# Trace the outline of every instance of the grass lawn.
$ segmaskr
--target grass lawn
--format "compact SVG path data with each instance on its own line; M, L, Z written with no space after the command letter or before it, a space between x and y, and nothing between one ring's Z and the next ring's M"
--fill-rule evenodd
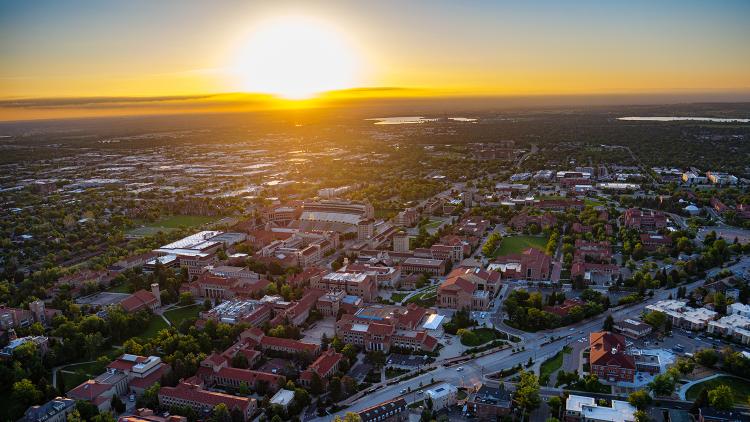
M461 339L461 343L466 346L475 347L489 342L494 340L498 338L497 334L493 329L487 328L478 328L470 331L476 336L467 341L462 337Z
M168 327L167 323L158 315L153 315L148 325L137 337L146 338L150 338L155 336L159 331Z
M107 291L107 292L118 293L130 293L129 287L130 287L129 283L126 282L119 285L110 287Z
M397 377L404 374L408 372L408 371L404 369L390 368L390 367L385 369L386 380L387 379L389 379Z
M720 385L727 385L732 389L734 401L736 403L747 403L748 399L750 396L750 381L730 376L722 376L692 386L686 391L686 400L695 400L698 396L703 388L710 390Z
M587 206L593 206L591 207L602 206L606 204L596 199L587 198L584 200L584 204Z
M176 215L161 219L155 222L144 224L143 227L137 227L131 230L129 234L145 236L154 234L160 231L164 231L165 232L177 229L181 227L196 227L210 222L217 221L216 217L199 216L191 215Z
M177 326L184 320L190 318L197 318L198 315L202 308L202 305L194 304L185 307L174 309L164 312L165 317L172 322L173 325Z
M432 286L424 291L409 298L405 303L415 303L423 307L430 307L435 305L437 295L436 291L438 286Z
M494 257L517 253L520 253L527 248L532 247L544 251L548 240L545 236L538 237L534 236L512 236L510 237L503 237L499 246L495 250L491 256Z
M435 229L439 227L439 226L443 224L443 221L439 220L429 220L431 221L427 224L425 226L426 229Z
M408 294L409 293L395 293L391 294L391 299L392 301L397 303L402 301Z
M562 351L557 353L556 355L542 363L540 367L540 372L539 376L540 384L546 385L551 375L562 367L563 359L563 354L571 352L570 348L565 347Z

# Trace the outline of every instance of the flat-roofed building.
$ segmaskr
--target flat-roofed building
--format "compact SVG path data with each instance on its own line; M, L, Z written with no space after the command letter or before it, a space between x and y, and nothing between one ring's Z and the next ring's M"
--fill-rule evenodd
M446 260L410 257L404 260L401 264L401 269L403 273L426 273L435 276L440 276L446 273Z
M640 338L645 336L651 333L653 329L650 325L638 320L632 319L626 319L614 322L614 329L619 333L628 337L635 338Z
M32 406L28 408L19 422L67 422L67 415L73 412L76 408L76 401L68 398L58 397L41 405Z
M707 328L709 322L715 320L718 316L717 312L704 308L692 308L687 306L687 302L675 300L661 300L654 304L645 306L648 311L655 311L664 313L671 319L673 326L679 327L695 331L703 330Z
M635 413L637 409L627 402L618 400L611 400L611 406L598 406L596 398L570 394L566 401L566 411L565 418L569 421L594 422L635 422Z
M359 296L365 301L372 301L376 297L378 292L377 283L374 277L368 274L362 273L338 272L331 272L322 277L318 280L311 280L311 285L313 288L320 289L324 291L337 290L344 290L347 294Z
M457 388L451 384L445 383L440 383L433 386L428 389L424 390L424 397L432 400L433 406L433 410L438 411L456 404L457 396Z

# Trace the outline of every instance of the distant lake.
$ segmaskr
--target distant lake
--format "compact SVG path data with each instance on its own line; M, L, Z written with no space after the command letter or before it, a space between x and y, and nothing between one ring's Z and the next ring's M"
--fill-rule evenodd
M440 120L439 118L427 118L420 116L401 116L398 117L374 118L364 119L370 121L375 121L375 125L390 125L413 124L417 124L429 122L434 122ZM458 117L449 117L448 120L459 122L475 122L478 120L474 118Z
M436 121L439 119L431 119L425 118L421 116L405 116L401 117L372 118L365 120L375 121L375 125L388 125L411 124L417 124L427 122Z
M750 122L750 119L736 118L723 118L701 117L622 117L617 120L630 121L658 121L662 122L679 121L697 121L720 122L737 122L746 123Z

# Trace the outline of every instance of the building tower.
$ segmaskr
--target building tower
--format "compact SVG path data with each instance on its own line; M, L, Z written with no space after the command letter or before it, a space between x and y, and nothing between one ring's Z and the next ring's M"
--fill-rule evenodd
M42 325L46 325L45 305L43 301L37 299L36 301L29 303L29 308L34 316L34 320L42 324Z
M399 231L393 235L393 252L407 252L410 250L409 246L409 241L410 241L409 237L407 233L403 231Z
M368 240L372 238L374 233L374 220L368 219L359 222L357 226L357 241L364 241Z
M156 298L158 304L158 308L162 306L161 301L159 284L157 283L152 283L151 286L151 291L155 298Z

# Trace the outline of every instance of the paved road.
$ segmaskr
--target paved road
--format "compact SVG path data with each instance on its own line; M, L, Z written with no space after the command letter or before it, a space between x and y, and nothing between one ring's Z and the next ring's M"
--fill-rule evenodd
M593 331L601 330L605 318L609 313L617 320L640 314L645 306L667 298L671 294L674 298L677 289L657 290L653 297L636 305L612 310L599 316L571 326L524 335L524 350L514 354L510 348L493 354L477 358L465 363L450 367L440 367L427 373L397 384L386 386L359 399L341 413L352 411L356 412L385 401L404 396L409 401L416 400L420 386L430 384L431 380L448 382L457 386L470 386L482 383L485 375L520 364L525 365L531 357L535 361L548 359L570 342L574 342ZM689 290L703 284L703 279L686 285ZM546 343L547 339L553 336L557 338L569 336L572 338ZM332 420L334 415L314 419L318 421ZM401 393L402 390L410 391L405 394Z

